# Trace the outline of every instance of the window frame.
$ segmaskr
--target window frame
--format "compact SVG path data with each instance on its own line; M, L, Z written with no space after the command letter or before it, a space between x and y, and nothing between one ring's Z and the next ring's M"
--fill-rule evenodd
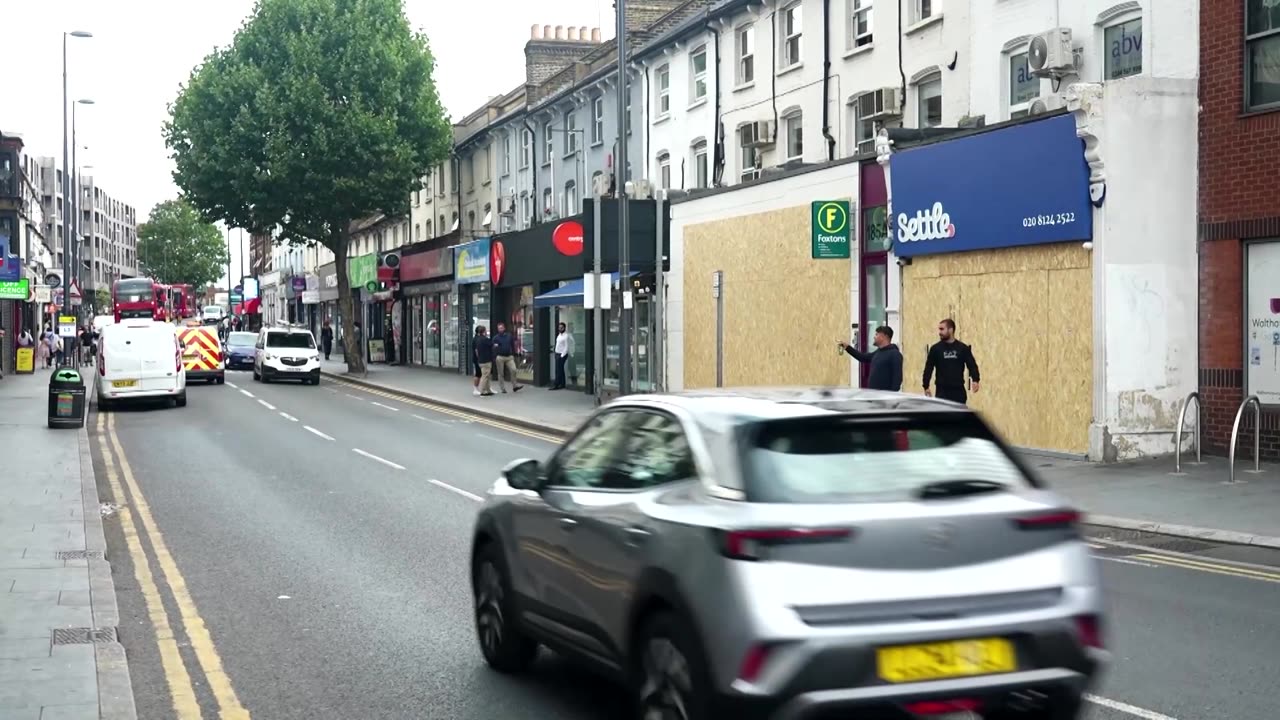
M708 145L707 140L700 140L691 146L694 161L695 187L699 189L704 189L710 186L710 181Z
M1041 97L1040 79L1036 77L1037 89L1037 94L1028 100L1015 103L1014 64L1015 59L1022 57L1029 75L1031 71L1029 64L1029 45L1021 45L1004 53L1004 64L1007 88L1005 99L1008 110L1009 119L1021 118L1030 114L1030 106Z
M552 157L554 153L554 137L552 120L545 120L542 124L542 128L544 135L544 160L542 164L545 166L550 165Z
M760 148L746 145L741 145L739 149L740 178L740 182L746 182L758 179L762 171L756 167L756 161L760 160ZM748 166L747 159L749 154L752 161Z
M798 109L785 113L781 118L784 130L784 161L789 162L803 159L803 111ZM797 152L792 153L792 133L794 129L799 133ZM798 127L793 127L794 122Z
M670 153L666 151L662 151L656 157L658 168L658 184L661 189L671 189L671 157Z
M859 107L861 98L867 95L872 91L853 96L848 104L852 106L851 114L853 121L853 155L874 151L875 139L882 125L878 121L872 118L862 118ZM860 131L865 123L870 123L870 133L866 138L859 140ZM864 150L860 149L864 143L870 143L869 149Z
M779 56L781 63L778 70L785 71L802 65L803 57L803 2L796 1L783 8L780 29L780 39ZM793 27L788 31L787 22L792 22ZM793 41L795 48L793 57L791 48Z
M570 109L565 112L563 118L565 138L564 143L565 153L564 157L569 157L577 153L579 149L578 145L575 109Z
M503 176L510 176L511 168L512 140L510 132L504 135L503 166Z
M563 187L564 191L564 206L562 215L566 217L576 215L579 211L578 207L580 202L575 179L571 179L566 181Z
M655 97L655 120L661 120L670 116L671 107L670 64L666 63L655 69L654 85L656 90Z
M592 103L592 136L591 141L593 146L602 144L604 137L604 95L599 93L593 96Z
M942 112L943 86L941 73L933 73L921 79L915 84L916 106L916 118L917 128L938 127L942 126ZM934 96L925 97L923 89L936 85L938 89L937 96L939 103L939 110L938 123L931 125L925 124L924 102Z
M532 163L533 131L527 128L523 128L520 132L521 133L520 150L521 155L519 169L527 169Z
M754 24L739 25L735 30L735 87L742 88L754 84L755 30Z
M874 11L873 0L848 0L848 29L846 41L846 50L851 51L872 45L874 41ZM858 25L860 16L865 18L866 30L863 34L858 34Z
M690 95L690 106L706 101L708 93L707 70L708 57L706 43L697 47L689 53ZM697 60L700 56L702 60L702 71L697 70Z
M1117 80L1142 74L1145 69L1145 59L1140 39L1138 50L1138 66L1137 71L1115 77L1111 77L1109 70L1111 62L1110 44L1107 37L1109 31L1120 29L1135 21L1139 23L1139 36L1146 30L1143 16L1140 11L1131 14L1125 14L1110 20L1100 28L1102 39L1103 56L1102 61L1102 78L1104 82L1113 80ZM1279 27L1276 32L1280 32Z
M1280 111L1280 100L1274 102L1255 104L1251 98L1252 72L1252 48L1262 44L1280 42L1280 26L1254 33L1249 32L1249 10L1246 2L1242 16L1243 27L1242 64L1243 95L1242 99L1244 113Z
M941 9L934 6L934 0L912 0L911 17L911 24L921 23L931 19L937 17L941 14Z

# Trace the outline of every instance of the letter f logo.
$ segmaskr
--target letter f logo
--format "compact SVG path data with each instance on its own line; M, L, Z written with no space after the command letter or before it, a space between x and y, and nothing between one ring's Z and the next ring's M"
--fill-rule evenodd
M836 220L837 222L838 211L837 207L833 205L828 205L824 210L824 216L823 226L826 228L833 228L837 227Z

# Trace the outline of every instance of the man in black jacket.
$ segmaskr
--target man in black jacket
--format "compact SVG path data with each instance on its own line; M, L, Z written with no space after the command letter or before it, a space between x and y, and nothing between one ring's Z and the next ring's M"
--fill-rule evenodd
M479 394L483 396L492 396L491 381L492 368L495 356L493 340L487 335L487 329L483 326L477 326L473 340L473 359L479 367L481 375L478 387Z
M972 391L976 393L980 390L980 372L972 351L971 347L955 338L956 324L951 318L941 320L938 326L939 342L930 347L923 371L923 387L926 395L930 394L930 384L935 368L937 372L936 385L934 393L938 398L963 404L967 403L967 396L964 373L968 370Z
M870 363L868 382L868 389L897 392L901 390L903 371L903 358L898 347L892 343L893 329L888 326L881 326L876 328L873 340L875 351L864 353L849 344L842 342L838 343L842 349L860 363Z

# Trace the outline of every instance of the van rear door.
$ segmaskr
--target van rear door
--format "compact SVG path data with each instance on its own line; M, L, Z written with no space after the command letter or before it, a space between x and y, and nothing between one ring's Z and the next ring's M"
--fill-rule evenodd
M176 381L178 349L176 337L168 325L135 325L125 324L112 327L105 335L106 377L118 391L148 391L167 390L173 388Z

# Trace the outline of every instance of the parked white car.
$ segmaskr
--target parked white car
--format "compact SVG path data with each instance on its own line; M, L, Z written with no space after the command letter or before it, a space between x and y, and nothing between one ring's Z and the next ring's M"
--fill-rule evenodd
M106 326L102 329L98 347L96 380L98 404L100 410L124 401L162 398L179 407L187 406L186 375L182 356L183 350L171 324L135 318Z
M305 384L318 385L320 381L319 349L310 330L300 327L270 327L260 330L255 350L253 377L256 381L268 382L279 379L300 380Z
M226 308L220 305L211 305L202 307L201 319L204 324L215 324L223 320L226 314Z

